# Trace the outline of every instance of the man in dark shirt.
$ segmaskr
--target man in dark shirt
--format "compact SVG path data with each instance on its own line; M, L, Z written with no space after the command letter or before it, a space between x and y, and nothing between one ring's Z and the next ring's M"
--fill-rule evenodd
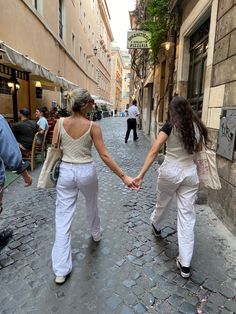
M34 136L37 130L37 126L36 121L30 120L28 119L29 115L29 110L24 108L19 110L19 117L21 121L16 123L12 125L12 131L16 139L19 144L19 146L22 151L27 150L31 150Z

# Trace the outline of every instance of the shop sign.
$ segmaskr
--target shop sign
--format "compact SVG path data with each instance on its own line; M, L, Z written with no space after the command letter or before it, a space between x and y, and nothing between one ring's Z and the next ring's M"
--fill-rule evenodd
M139 30L141 31L131 31L127 33L127 49L150 49L151 47L150 41L151 39L151 33L147 31L143 31Z

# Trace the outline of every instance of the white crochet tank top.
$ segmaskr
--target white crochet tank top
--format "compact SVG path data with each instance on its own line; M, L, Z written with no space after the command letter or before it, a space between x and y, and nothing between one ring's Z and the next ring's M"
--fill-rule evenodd
M65 130L63 124L61 127L61 147L63 151L63 154L62 161L70 163L89 163L93 161L91 153L92 145L93 143L92 138L90 133L92 126L93 122L91 121L89 128L84 134L77 139L73 139Z

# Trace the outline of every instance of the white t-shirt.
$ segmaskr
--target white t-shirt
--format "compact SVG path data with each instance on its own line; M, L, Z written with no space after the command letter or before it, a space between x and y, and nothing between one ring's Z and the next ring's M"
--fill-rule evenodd
M174 127L172 127L170 123L166 122L164 125L160 130L168 135L168 138L166 142L166 153L165 160L167 161L178 162L193 163L193 159L194 155L193 154L189 154L185 148L180 132ZM194 126L196 142L198 143L200 139L200 132L195 122L194 121Z
M48 123L46 118L44 117L40 117L37 123L37 125L38 125L40 129L45 130L49 129L48 128Z
M45 131L47 131L49 127L48 124L47 119L44 117L40 117L38 121L37 122L37 126L38 124L39 128ZM37 142L38 144L42 144L44 134L43 136L43 134L39 134L37 137Z
M133 105L128 108L128 112L129 118L134 119L139 115L139 111L137 107L138 106Z

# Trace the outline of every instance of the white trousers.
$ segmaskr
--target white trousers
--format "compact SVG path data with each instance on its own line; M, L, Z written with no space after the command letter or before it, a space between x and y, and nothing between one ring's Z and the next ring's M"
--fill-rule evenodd
M193 163L183 164L185 163L177 163L166 161L164 161L159 170L157 181L157 203L155 209L152 214L150 220L157 230L161 230L165 225L168 212L168 207L175 193L176 194L177 202L177 231L179 250L179 255L182 266L189 267L191 262L194 245L194 227L196 218L195 217L195 210L194 205L199 185L199 179L197 174L196 165Z
M57 189L56 210L55 216L56 230L55 240L52 251L52 262L53 270L56 276L65 276L71 272L72 268L71 237L71 233L70 231L73 218L76 207L78 192L81 191L85 198L87 213L87 220L93 234L100 232L100 219L98 213L97 201L98 195L98 183L96 169L94 163L80 164L73 164L62 162L60 166L60 173L57 184L56 191Z

